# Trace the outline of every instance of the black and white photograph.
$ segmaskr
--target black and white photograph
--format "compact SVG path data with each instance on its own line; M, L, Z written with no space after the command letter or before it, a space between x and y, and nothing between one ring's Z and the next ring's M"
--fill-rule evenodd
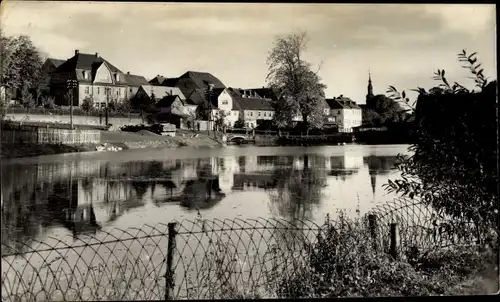
M486 296L499 294L499 196L497 46L496 3L439 4L105 1L31 1L7 0L0 3L0 99L1 301L86 301L347 298L447 296Z

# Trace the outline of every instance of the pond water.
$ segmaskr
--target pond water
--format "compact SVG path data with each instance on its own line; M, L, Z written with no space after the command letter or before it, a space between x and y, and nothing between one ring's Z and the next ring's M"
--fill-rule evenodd
M395 197L384 190L382 185L399 175L393 168L397 154L407 153L407 145L346 145L342 146L302 147L280 147L232 146L214 149L161 149L55 155L24 159L4 160L1 169L2 196L1 215L1 244L9 244L14 241L26 242L31 239L44 240L49 237L74 236L115 228L140 227L145 224L167 223L173 220L204 218L275 218L309 220L322 223L327 213L334 215L341 208L351 215L356 215L356 210L362 215L375 205L389 201Z

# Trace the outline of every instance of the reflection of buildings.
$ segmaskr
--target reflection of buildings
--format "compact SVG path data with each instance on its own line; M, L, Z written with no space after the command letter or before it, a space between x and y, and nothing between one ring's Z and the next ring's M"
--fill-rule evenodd
M375 156L371 155L371 156L366 157L362 160L368 167L373 195L375 195L376 187L376 181L377 175L384 175L389 174L396 164L397 158L396 156Z
M353 175L358 172L363 165L363 156L347 155L341 156L333 156L328 158L330 170L329 173L330 176L334 176L343 180L346 180L346 177Z
M75 237L80 234L89 233L94 233L101 227L97 222L93 204L84 200L79 201L78 196L78 181L71 181L67 183L56 183L53 187L53 192L48 198L48 202L47 213L52 220L52 223L61 224L72 232Z

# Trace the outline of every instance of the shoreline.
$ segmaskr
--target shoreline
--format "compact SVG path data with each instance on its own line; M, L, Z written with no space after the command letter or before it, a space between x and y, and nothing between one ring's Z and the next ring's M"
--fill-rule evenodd
M178 148L186 147L203 148L214 148L223 146L225 145L207 136L191 137L173 137L151 136L146 138L143 136L138 139L134 133L125 133L123 138L117 139L103 139L100 144L69 145L53 144L6 144L2 143L0 150L0 159L7 159L25 158L48 155L75 153L112 151L143 149ZM105 149L101 151L98 148ZM130 135L131 138L125 137Z

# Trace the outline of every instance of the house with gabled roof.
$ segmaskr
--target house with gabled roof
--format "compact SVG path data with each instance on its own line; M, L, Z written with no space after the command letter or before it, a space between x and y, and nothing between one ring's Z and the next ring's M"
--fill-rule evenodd
M157 75L157 76L151 79L148 83L149 85L162 86L167 78L163 76L159 75Z
M135 95L140 87L144 85L150 85L144 76L137 75L131 74L128 71L125 75L127 84L126 99L129 100Z
M174 95L179 96L180 99L184 101L186 98L185 96L179 88L175 87L160 86L150 85L141 85L138 90L136 94L137 95L144 94L150 97L154 94L155 97L157 102L164 98L165 96Z
M174 86L179 88L183 93L189 101L190 103L198 105L208 105L208 100L206 100L206 92L210 85L213 85L213 89L221 89L226 87L219 79L210 73L206 72L188 71L177 78L169 78L164 81L162 85Z
M235 125L233 124L238 120L243 120L245 128L255 128L261 121L268 120L272 120L275 112L272 99L262 97L252 90L246 89L227 88L227 91L231 97L232 103L232 108L231 113L227 118L231 127Z
M50 90L50 81L52 73L61 65L66 61L64 60L52 58L48 58L44 63L41 68L42 72L42 81L41 85L42 89Z
M336 124L338 128L339 132L352 132L355 127L361 126L362 122L362 108L349 98L340 95L339 97L335 97L331 99L325 99L330 109L330 113L327 117L327 121Z
M122 101L126 98L127 84L125 74L116 67L106 60L100 57L98 53L92 54L87 54L81 53L76 49L74 56L70 58L60 65L56 69L52 74L50 81L50 90L55 99L56 104L61 105L69 105L69 101L64 95L68 93L67 80L76 80L78 84L76 88L72 90L73 96L73 106L80 106L85 98L91 97L95 104L104 105L108 102L113 101Z

